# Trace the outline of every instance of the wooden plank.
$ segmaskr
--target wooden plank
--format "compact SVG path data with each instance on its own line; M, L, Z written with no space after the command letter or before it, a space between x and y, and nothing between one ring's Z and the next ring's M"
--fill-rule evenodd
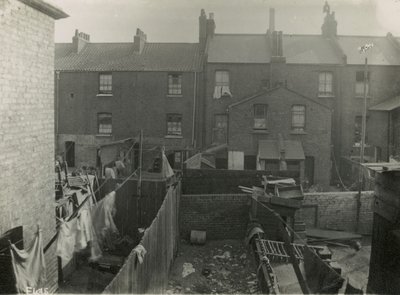
M334 240L347 240L356 239L360 239L363 237L359 234L358 234L342 231L327 230L319 229L314 228L316 229L309 228L311 229L306 229L306 233L307 237L311 237L316 238Z

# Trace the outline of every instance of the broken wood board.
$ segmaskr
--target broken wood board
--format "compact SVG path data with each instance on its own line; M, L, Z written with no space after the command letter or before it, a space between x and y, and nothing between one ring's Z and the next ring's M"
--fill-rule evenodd
M318 239L329 240L347 240L360 239L363 237L359 234L352 233L350 232L341 231L329 230L317 229L313 229L309 228L311 229L306 229L306 236Z

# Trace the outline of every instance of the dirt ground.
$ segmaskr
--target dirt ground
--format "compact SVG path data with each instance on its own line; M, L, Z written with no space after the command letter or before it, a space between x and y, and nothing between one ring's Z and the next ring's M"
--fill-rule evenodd
M169 278L168 294L214 294L218 293L233 294L249 294L260 293L257 283L255 262L242 241L238 240L222 240L220 241L209 241L203 246L190 245L188 242L182 241L178 255L173 265ZM368 280L370 254L371 250L370 241L370 237L363 237L361 242L362 248L358 251L352 248L339 246L327 245L332 253L332 261L337 263L342 268L342 276L349 279L350 283L355 287L361 289L365 292ZM280 288L282 293L302 293L291 264L274 264L274 269L279 281Z
M218 241L207 241L205 245L192 245L185 241L181 241L178 255L173 264L169 279L167 294L214 294L218 293L233 294L249 294L260 293L257 284L255 263L242 240L222 240Z

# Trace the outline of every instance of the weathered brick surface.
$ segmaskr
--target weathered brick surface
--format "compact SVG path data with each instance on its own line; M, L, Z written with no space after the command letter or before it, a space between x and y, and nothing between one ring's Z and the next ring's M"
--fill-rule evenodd
M307 226L313 225L323 229L341 230L348 231L354 231L356 227L356 218L357 198L358 192L330 192L326 193L306 193L303 203L303 208L297 213L297 217L299 217L305 221ZM372 225L373 213L372 209L373 201L373 192L362 192L361 199L360 219L359 228L359 232L363 234L371 234L372 230Z
M180 203L180 233L182 238L189 239L191 230L201 230L206 231L207 239L244 239L246 231L249 215L249 195L241 194L210 194L208 195L182 195Z
M147 143L163 146L168 150L182 150L192 145L192 138L194 91L194 74L189 72L182 73L182 97L167 97L168 87L168 71L162 72L112 72L113 87L112 96L97 96L99 85L98 86L99 72L63 72L59 73L58 87L55 92L58 97L58 124L57 153L65 152L65 141L74 141L76 146L76 163L87 162L91 165L95 165L96 152L92 149L102 143L125 138L137 136L142 128ZM182 138L166 138L167 129L166 113L182 114ZM97 113L106 112L112 113L112 136L98 136Z
M182 238L189 239L191 230L202 230L207 232L207 239L240 239L245 238L246 228L249 221L250 199L250 195L242 194L199 194L195 195L182 195L180 205L180 232ZM357 192L332 192L328 193L312 193L305 194L305 198L303 202L304 208L300 209L296 214L296 219L300 219L305 221L307 226L316 226L323 229L327 229L349 231L354 231L356 224L356 198ZM364 234L371 234L372 230L372 222L373 214L372 210L373 192L363 192L361 198L361 204L359 229L359 233Z
M32 240L37 223L40 223L43 233L43 241L45 245L55 233L54 200L54 76L54 20L48 16L15 0L0 0L0 41L1 45L0 64L0 167L2 173L0 180L0 234L14 227L22 225L24 229L24 241L27 246ZM48 288L53 291L57 286L57 267L53 246L46 254L48 281Z

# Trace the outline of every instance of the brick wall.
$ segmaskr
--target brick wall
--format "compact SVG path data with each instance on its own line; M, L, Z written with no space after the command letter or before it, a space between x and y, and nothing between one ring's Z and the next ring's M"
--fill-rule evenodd
M303 208L298 212L296 216L304 220L307 227L314 226L324 229L340 230L347 231L355 231L356 225L356 220L357 198L358 192L329 192L327 193L306 193L303 203ZM374 192L368 191L366 192L362 192L361 199L360 219L359 228L359 233L364 234L371 234L372 230L372 223L373 213L372 209Z
M0 169L2 173L0 180L0 234L21 224L24 228L24 239L25 245L30 245L38 222L43 232L43 243L46 244L55 233L54 198L54 78L53 70L54 66L54 19L16 0L0 0L0 41L1 45L0 64ZM48 281L47 287L53 292L57 286L57 262L53 246L46 254Z
M58 110L59 114L58 123L57 153L63 153L66 140L74 141L77 148L75 152L77 163L84 162L90 162L92 166L97 153L92 149L102 143L137 136L142 128L143 129L145 141L151 144L165 146L167 150L182 150L192 145L194 74L190 72L182 72L182 97L167 97L168 72L112 72L113 88L112 96L98 97L98 87L99 72L61 72L59 76L57 97L59 102ZM182 138L166 138L167 129L166 113L182 114ZM108 112L112 114L112 136L98 136L97 113Z
M180 233L182 238L189 239L191 230L201 230L206 231L208 240L221 239L244 239L245 237L249 215L249 195L241 194L210 194L206 195L182 195L180 203Z
M239 170L199 169L188 169L184 171L182 183L182 189L184 194L216 194L239 193L243 192L239 189L238 185L249 187L256 186L260 186L263 175L273 175L298 179L299 175L297 171L277 171L273 172L267 171Z
M190 239L190 230L202 230L207 232L207 239L243 239L245 236L247 224L249 220L250 200L250 196L245 194L203 194L199 195L182 195L180 205L180 229L181 237L185 239ZM356 198L357 192L332 192L328 193L312 193L305 194L305 198L303 202L303 207L300 211L296 213L296 219L301 219L305 221L307 227L316 226L323 229L327 229L349 231L354 231L356 223ZM373 192L362 192L361 203L359 233L364 234L371 234L372 230L372 213Z

